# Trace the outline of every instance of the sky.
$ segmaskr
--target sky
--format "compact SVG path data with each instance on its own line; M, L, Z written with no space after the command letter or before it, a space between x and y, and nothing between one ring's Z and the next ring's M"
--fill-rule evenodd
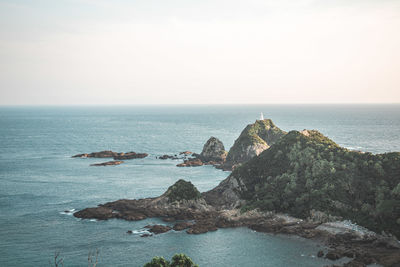
M0 105L124 105L159 104L250 104L315 103L400 103L400 0L249 0L243 1L229 0L0 0Z

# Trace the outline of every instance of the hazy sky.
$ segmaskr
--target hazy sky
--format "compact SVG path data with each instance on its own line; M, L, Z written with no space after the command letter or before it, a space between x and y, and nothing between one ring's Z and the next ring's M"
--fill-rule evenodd
M78 104L145 104L288 103L331 103L400 102L400 0L242 0L56 0L0 0L0 105L29 104L51 104L55 105Z

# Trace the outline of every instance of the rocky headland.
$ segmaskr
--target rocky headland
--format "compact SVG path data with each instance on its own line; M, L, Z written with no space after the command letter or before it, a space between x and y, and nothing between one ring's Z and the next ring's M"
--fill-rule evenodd
M234 144L229 151L227 155L226 160L223 165L224 169L230 170L243 163L248 161L270 147L270 146L276 142L286 134L286 132L282 130L273 123L271 119L265 119L263 120L257 120L255 123L247 125L247 126L241 133L239 137L235 140Z
M228 177L212 190L201 193L189 182L180 180L173 185L160 197L135 200L124 199L81 210L73 214L77 218L106 220L113 218L129 220L140 220L153 217L159 217L169 222L178 221L172 229L185 230L189 234L199 234L227 227L248 227L257 231L273 233L293 234L322 241L330 248L328 254L320 251L317 256L332 259L347 257L352 259L346 266L365 266L372 263L376 263L386 266L400 266L400 246L396 236L400 236L400 153L371 154L352 151L341 147L314 129L300 132L279 133L271 146L247 161L239 164Z

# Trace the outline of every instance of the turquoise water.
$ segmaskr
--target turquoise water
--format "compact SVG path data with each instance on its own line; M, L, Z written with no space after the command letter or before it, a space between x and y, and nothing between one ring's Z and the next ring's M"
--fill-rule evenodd
M138 198L156 196L162 193L175 181L182 178L191 181L202 191L211 189L230 174L209 166L194 168L176 168L177 161L155 159L159 155L189 150L200 152L205 141L211 136L219 137L228 149L246 125L258 118L261 111L284 130L317 129L341 145L354 149L378 153L390 151L400 151L400 105L338 105L319 106L272 105L268 106L155 106L149 107L0 107L0 266L47 266L55 251L59 251L64 258L65 266L86 266L88 250L100 249L99 266L140 266L157 254L169 258L175 253L182 252L188 254L201 266L323 266L331 262L313 257L321 247L316 243L296 237L278 236L255 232L246 228L224 229L201 235L188 235L184 232L171 232L148 238L126 234L126 230L139 230L148 223L160 222L156 219L133 222L117 220L103 221L80 220L62 212L68 209L79 209L123 198ZM149 158L132 160L118 166L104 167L88 167L91 163L103 161L99 159L72 159L71 155L108 149L116 151L132 151L149 153Z

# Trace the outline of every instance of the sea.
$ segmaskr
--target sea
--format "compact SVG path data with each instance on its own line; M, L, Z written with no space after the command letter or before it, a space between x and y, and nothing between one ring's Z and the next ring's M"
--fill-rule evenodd
M191 235L173 231L145 238L140 236L147 224L166 223L156 218L133 222L115 219L106 221L84 220L73 217L72 212L103 203L120 199L134 199L158 196L179 179L189 180L201 191L211 190L230 174L209 166L186 168L175 167L181 160L161 160L156 157L165 154L176 154L187 150L199 153L207 140L212 136L219 138L228 150L245 127L259 118L261 112L283 130L317 129L340 145L351 149L376 153L400 151L400 105L372 105L260 105L102 106L8 106L0 107L0 266L54 266L54 255L58 254L65 266L88 266L88 253L98 252L98 266L142 266L156 255L169 259L176 253L185 253L201 266L324 266L335 262L316 257L318 250L327 250L322 244L295 236L277 235L256 232L246 228L223 229L199 235ZM94 152L104 150L124 152L132 151L149 154L148 158L129 160L118 166L94 167L89 164L107 161L107 159L93 159L71 158L74 154ZM134 234L126 234L129 229Z

